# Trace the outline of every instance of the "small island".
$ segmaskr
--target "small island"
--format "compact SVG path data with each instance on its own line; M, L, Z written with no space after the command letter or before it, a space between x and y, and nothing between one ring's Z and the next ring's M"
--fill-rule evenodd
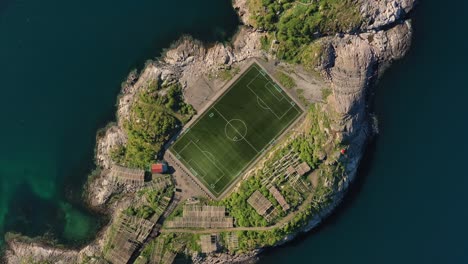
M363 0L262 0L234 0L233 4L242 22L237 33L229 43L214 43L207 45L187 36L180 39L157 60L147 62L140 72L132 71L123 83L117 106L117 120L97 133L96 160L98 168L88 179L85 196L90 207L110 214L111 220L92 243L78 251L29 241L21 237L9 236L6 257L7 263L105 263L121 264L134 263L171 263L180 258L197 263L229 263L255 260L264 248L277 246L293 239L297 233L309 231L320 224L342 200L355 176L366 145L378 129L377 120L367 106L372 97L372 87L390 64L405 55L411 43L411 24L409 15L414 6L414 0L367 1Z

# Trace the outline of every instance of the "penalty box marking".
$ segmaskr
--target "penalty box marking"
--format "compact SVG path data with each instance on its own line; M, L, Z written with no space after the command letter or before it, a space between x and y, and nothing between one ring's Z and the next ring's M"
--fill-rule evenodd
M200 170L203 175L202 176L203 178L207 175L205 171L202 168L195 160L191 159L186 163L191 164L192 164L192 161L195 166L196 166L198 170ZM194 169L193 169L192 165L190 165L192 170L197 174L194 176L198 176L199 175L197 171Z
M291 106L285 111L284 111L282 115L280 116L271 109L267 103L263 100L261 98L250 86L251 83L256 79L258 75L248 83L247 86L250 91L255 94L260 101L275 115L277 119L281 120L290 110L296 106L295 102L293 101L291 101L289 102ZM277 99L279 98L275 98L279 101L282 101ZM264 107L260 106L261 107L265 109ZM271 83L271 82L267 80L267 81ZM298 111L297 108L296 111ZM268 90L271 92L269 89ZM283 98L284 100L284 95Z
M279 91L275 84L274 84L268 80L267 81L266 85L265 83L265 88L279 101L281 101L285 99L284 94L283 96L282 91ZM280 93L281 97L279 99L278 96L268 87L274 87L272 88L276 90Z
M287 110L280 116L271 109L267 103L263 100L261 98L250 86L252 82L258 78L258 76L262 75L265 79L267 82L267 84L265 84L265 88L268 84L270 84L277 89L278 89L277 84L273 83L269 80L266 78L266 74L262 69L258 69L255 65L254 68L259 72L247 85L248 88L256 95L259 100L263 102L263 104L267 106L270 111L280 120L296 105L294 101L290 101L289 104L290 102L291 107ZM285 98L283 94L282 97L284 97L280 100L275 96L271 90L267 88L267 90L274 95L277 100L280 101ZM279 89L284 93L280 87ZM297 109L295 110L299 112Z
M195 143L195 145L205 156L211 162L215 165L217 169L221 171L223 173L213 185L213 183L209 184L206 180L205 183L210 186L210 188L218 194L221 193L214 190L214 189L216 185L221 179L225 177L226 173L224 172L225 171L226 171L232 174L232 171L226 169L223 164L219 164L223 167L224 170L223 172L219 166L215 163L214 159L215 159L214 155L210 152L202 150L199 145ZM211 153L209 154L213 157L211 159L207 154L207 153Z
M209 186L212 190L218 194L219 192L215 191L214 188L217 182L219 182L226 174L206 153L207 151L202 150L198 144L197 144L191 140L190 141L190 142L185 145L182 149L182 150L178 152L174 151L176 152L176 157L180 160L182 160L189 165L190 172L191 171L196 177L200 174L191 166L190 162L194 161L195 160L191 159L188 161L184 158L181 155L183 150L184 150L191 144L195 145L199 150L204 155L206 159L210 161L222 174L214 184L212 183L213 184L208 183L205 179L206 173L206 171L204 176L200 178L201 180L205 182L206 186Z

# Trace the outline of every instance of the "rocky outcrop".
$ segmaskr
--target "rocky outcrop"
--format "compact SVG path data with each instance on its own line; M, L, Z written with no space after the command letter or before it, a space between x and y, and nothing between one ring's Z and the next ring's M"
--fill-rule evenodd
M20 237L8 239L8 248L5 254L5 258L9 264L40 263L68 264L83 263L84 259L90 260L94 258L98 259L100 257L94 257L100 255L102 247L103 239L99 238L92 243L80 250L68 249L64 249L51 246L48 246L38 242L29 242L30 239ZM92 263L91 261L86 263Z
M25 243L14 241L8 243L9 248L6 253L6 258L10 264L33 263L33 261L36 263L47 262L60 264L77 263L78 253L77 251L60 249L49 247L45 247L41 245L33 243Z
M251 13L249 12L248 5L248 0L233 0L232 3L234 8L238 14L241 21L244 25L251 25L249 18L251 17Z
M361 7L360 11L362 16L365 20L363 27L368 30L378 30L394 23L397 21L404 19L407 14L412 10L415 4L416 0L360 0Z
M117 146L122 145L126 143L126 136L122 129L124 121L128 119L130 112L130 107L134 99L136 92L148 86L151 82L156 81L164 83L180 82L186 90L191 85L195 85L200 77L219 70L219 69L229 67L234 63L238 63L252 57L258 57L262 56L259 39L262 34L247 28L241 28L230 45L221 43L217 43L210 47L206 47L203 43L190 37L184 37L170 49L166 51L162 60L147 63L147 64L137 79L135 73L131 73L122 90L118 100L117 109L117 124L109 127L105 131L103 136L98 138L96 150L96 160L98 165L105 169L111 168L112 162L110 155L110 151Z
M404 56L409 48L411 41L411 25L409 21L396 25L388 30L368 33L364 33L357 35L346 35L330 39L328 44L334 50L332 63L329 63L330 67L324 67L324 74L329 81L333 90L332 104L336 112L342 117L343 125L341 129L345 138L353 138L359 133L366 133L367 109L366 111L368 89L383 72L383 69L393 61Z
M221 253L209 254L203 257L199 256L199 255L191 257L194 264L215 264L226 263L241 264L239 263L246 264L255 263L258 258L257 255L258 255L258 251L255 251L244 254L233 254Z
M112 163L109 154L115 147L123 145L128 141L125 134L119 126L115 125L110 125L105 131L104 135L97 139L96 152L96 161L101 167L106 168L110 168Z
M378 79L392 62L403 57L409 49L411 42L411 20L399 20L405 18L406 14L411 11L414 5L415 0L401 0L393 1L387 0L385 1L364 1L361 10L365 16L372 19L368 21L367 29L356 35L345 34L325 39L326 49L330 51L326 59L326 64L318 67L322 69L323 76L329 81L334 96L329 97L329 105L336 114L337 118L335 125L335 130L349 145L348 154L347 175L341 187L345 189L350 181L354 178L367 141L372 133L372 126L368 108L369 89Z
M370 124L371 120L367 109L369 89L391 62L404 56L411 44L411 22L403 20L413 7L415 0L358 0L361 4L361 13L365 19L359 34L347 34L324 38L325 56L318 68L332 89L333 93L325 107L335 114L334 132L349 143L347 174L340 184L340 191L344 191L355 176L365 145L371 133ZM199 78L254 57L260 57L264 55L260 48L261 33L246 27L241 27L239 32L233 39L230 45L219 43L207 47L200 42L188 37L183 38L165 53L162 60L148 63L139 76L133 71L123 86L117 107L117 123L107 128L98 139L96 150L96 160L99 166L103 168L104 173L94 179L90 184L90 205L101 206L115 190L104 172L112 165L110 151L115 147L126 143L126 136L122 128L123 124L129 117L131 105L137 92L153 81L157 81L169 83L179 81L186 90L197 83ZM23 263L29 259L37 261L47 260L53 263L77 263L85 256L91 256L98 253L102 244L99 240L80 251L57 249L46 247L33 243L26 243L13 240L7 242L9 249L6 255L8 263ZM253 252L247 255L235 255L219 254L209 255L203 258L194 257L194 263L227 263L244 262L254 257L259 252ZM245 25L249 25L248 0L234 0L233 4ZM314 219L304 228L305 232L318 225L323 217L327 216L339 202L345 192L340 192L333 204L320 215L320 219ZM286 237L285 241L292 239L293 235Z

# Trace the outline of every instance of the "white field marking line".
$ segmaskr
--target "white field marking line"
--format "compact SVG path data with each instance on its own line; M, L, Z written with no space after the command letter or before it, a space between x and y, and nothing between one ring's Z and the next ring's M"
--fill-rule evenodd
M193 143L193 142L191 139L190 142L189 142L179 151L175 151L175 148L174 151L176 153L177 156L176 157L179 158L180 160L181 155L180 155L187 146ZM178 155L180 157L178 157L177 157Z
M177 153L174 149L174 147L177 143L179 141L186 136L190 129L196 126L197 123L201 120L209 113L213 106L223 98L235 85L253 69L257 70L259 72L255 78L254 79L260 74L260 70L255 65L255 61L252 65L245 69L245 70L230 86L225 89L223 84L222 88L223 92L221 94L215 101L211 103L211 106L206 109L202 112L200 116L196 117L196 120L189 127L182 131L182 133L176 138L176 142L172 145L172 149Z
M298 115L302 114L301 113L297 108L295 108L297 113L295 117L290 120L287 125L285 125L283 129L279 132L278 132L276 136L272 139L273 143L276 142L276 141L280 135L282 135L286 129L287 129L292 125L290 124L297 120ZM265 149L266 149L268 145L266 145Z
M239 119L232 119L225 125L228 125L236 130L236 133L240 135L240 139L238 139L235 135L235 137L231 139L228 135L228 134L225 127L225 133L226 137L230 139L235 142L240 141L244 139L248 132L248 129L246 124L243 120ZM232 121L236 121L236 120L241 122L244 126L246 131L245 134L245 136L240 133L231 123Z
M246 86L249 87L252 82L257 79L257 78L260 74L260 72L256 67L253 67L257 69L257 71L259 71L259 73L253 78L251 80Z
M227 187L231 185L233 181L239 177L245 170L248 167L258 158L260 154L265 152L270 146L267 143L263 148L261 152L257 152L257 154L248 162L246 164L235 176L231 178L221 191L222 192L224 192ZM287 125L285 125L283 129L277 133L274 137L275 142L279 136L283 134L285 130L289 128L293 122L297 120L297 115L289 121ZM292 105L291 109L295 107L295 104L293 100L291 104ZM296 108L295 108L297 113L299 114L302 112ZM256 66L252 66L258 71L261 72ZM263 101L258 95L256 99ZM257 75L249 84L255 79L257 78L258 74ZM217 111L219 114L219 111L213 107L213 109ZM225 120L226 120L226 118L220 114ZM220 179L224 177L224 175L220 178ZM219 191L215 193L219 194ZM273 111L271 112L276 115ZM218 180L215 184L217 184Z
M205 155L205 156L209 158L212 163L215 163L216 160L217 162L217 160L211 152L207 151L202 151ZM230 170L226 169L226 168L221 162L220 165L224 170L225 171L229 172L227 173L233 173ZM211 158L210 156L211 154Z
M223 178L225 176L225 172L218 167L207 155L198 145L191 140L185 147L184 145L184 149L190 144L194 144L205 156L222 174L221 178ZM217 194L221 193L216 191L215 191L211 184L206 181L205 178L206 177L198 177L198 175L194 175L194 176L198 178L206 184L204 185L208 188L211 187L212 191L216 193ZM191 164L177 152L176 153L181 157L175 157L182 161L186 163L188 166L186 167L190 170L194 170L197 174L199 173L189 165ZM207 175L206 173L205 176Z
M261 152L259 152L240 170L239 171L235 176L230 179L229 180L229 181L220 192L215 192L218 194L221 192L224 192L226 188L230 186L234 180L238 178L245 170L248 167L261 155L271 146L267 142ZM294 119L293 117L284 128L275 135L271 142L275 142L278 138L280 136L284 133L284 131L290 127L293 122L297 120L297 114ZM226 175L224 175L218 179L219 180L215 182L215 186L222 178ZM296 108L297 113L300 114L301 112Z
M234 180L249 166L250 166L253 161L257 158L260 152L257 152L253 159L249 162L237 173L235 177L231 178L229 181L220 192L217 192L213 189L212 191L217 194L224 191L232 182ZM187 135L189 130L195 126L199 121L203 119L205 115L210 112L210 107L201 113L201 116L197 117L197 120L192 124L179 136L177 140L179 141ZM224 94L218 98L214 103L213 101L211 108L213 108L216 103L227 94L229 90L233 87L246 75L252 70L247 68L243 74L237 78L235 82L230 85L227 90L223 92ZM172 147L172 151L180 157L174 157L181 161L185 161L185 159L181 157L174 147L178 143L176 142ZM256 77L253 78L251 82L260 74L261 70L260 71L253 63L251 67L259 72ZM205 186L210 186L202 177L201 180L207 185ZM193 143L192 141L187 144ZM226 176L224 174L222 177ZM266 145L264 149L267 147ZM259 97L256 98L260 99ZM228 171L230 170L225 170Z
M282 116L278 116L278 114L276 114L266 102L261 99L261 96L258 95L250 86L250 85L260 74L259 72L256 77L255 77L246 85L248 89L252 91L257 97L259 99L264 102L264 103L277 118L277 119L281 120L289 111L293 106L292 106L285 112L284 112ZM263 74L262 76L266 79L267 83L271 83ZM260 73L261 71L262 70L259 70L254 66ZM283 98L284 100L284 96L283 94ZM270 93L272 93L271 90ZM279 99L277 98L276 98L277 100ZM279 101L281 101L280 99ZM274 87L274 84L273 85Z
M276 118L280 120L296 105L293 105L290 103L291 106L284 112L283 111L283 115L279 116L271 109L265 101L260 98L262 97L258 95L254 90L249 87L248 87L257 97L257 98L263 102L276 117Z
M219 171L223 173L224 176L225 174L225 172L212 160L210 158L206 153L207 151L202 150L198 145L199 144L195 144L195 145L211 163L217 168L218 168Z
M295 102L293 101L289 103L292 105L286 112L285 111L281 117L277 117L279 116L266 104L275 115L278 119L282 119L290 110L291 108L295 106ZM274 88L278 89L276 83L272 82L267 78L265 74L262 74L263 78L267 81L267 84L266 83L265 86L266 89L266 85L269 84L271 84ZM259 96L250 88L250 84L253 80L247 85L249 89L257 95L258 98ZM270 89L267 88L270 92L271 93L278 99L273 93ZM279 88L280 91L284 93L283 89ZM285 98L283 94L282 96L284 97L281 99L284 99ZM258 75L254 78L256 79L258 76ZM262 72L261 68L259 71ZM283 101L282 100L278 100L281 101ZM294 102L294 106L293 104Z
M266 103L262 102L264 101L262 100L257 96L257 102L260 107L267 110L270 110L270 108L264 104Z
M203 174L203 178L204 177L207 175L205 171L202 169L201 168L201 167L195 160L191 159L186 163L190 164L192 162L196 165Z
M232 184L233 180L234 180L244 172L246 168L252 164L254 160L258 158L259 154L265 151L269 146L265 145L261 152L257 152L257 153L239 172L232 178L229 181L220 192L215 191L213 188L212 191L217 194L221 192L224 192L226 188ZM189 129L197 124L209 111L209 109L207 109L196 121L195 123L191 125ZM285 129L287 129L290 125L296 119L292 119L275 137L276 138L283 133ZM238 83L244 75L245 76L249 71L250 70L246 70L230 87L232 87ZM201 181L203 181L207 187L211 185L206 182L207 181L202 178L201 177ZM252 68L253 68L260 72L260 70L254 64ZM179 139L179 140L187 135L185 134L187 133L183 133ZM176 154L180 156L177 152L176 152L173 147L173 150ZM185 162L185 159L176 157L180 160L184 160ZM220 178L224 178L225 174L223 170L223 176ZM260 73L251 81L252 82ZM215 102L212 107L214 109ZM300 113L299 110L296 109L297 112ZM261 100L260 97L256 97ZM194 142L191 141L189 144ZM224 117L223 118L226 120ZM249 143L247 140L246 141Z
M272 86L273 89L277 90L277 89L274 84L269 81L264 85L265 87L277 100L281 102L281 101L285 99L284 94L283 96L279 90L278 92L280 93L281 97L281 99L279 99L277 95L276 95L271 91L272 90L268 88L268 85Z
M245 138L242 139L244 140L258 153L259 151ZM213 107L218 113L219 114L220 114L227 123L230 124L228 120L214 107ZM238 134L242 137L242 135L235 127L231 125Z
M213 154L209 151L202 151L207 154L206 155L211 157L211 160L215 161L214 160L216 159Z
M216 186L219 181L224 178L225 175L223 175L212 185Z

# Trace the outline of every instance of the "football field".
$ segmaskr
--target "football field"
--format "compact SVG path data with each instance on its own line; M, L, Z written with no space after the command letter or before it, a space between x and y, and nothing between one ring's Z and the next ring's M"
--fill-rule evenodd
M235 81L219 99L215 102L188 128L184 131L170 148L171 153L216 197L223 193L268 147L274 144L275 140L285 130L304 112L269 76L260 66L254 63Z

